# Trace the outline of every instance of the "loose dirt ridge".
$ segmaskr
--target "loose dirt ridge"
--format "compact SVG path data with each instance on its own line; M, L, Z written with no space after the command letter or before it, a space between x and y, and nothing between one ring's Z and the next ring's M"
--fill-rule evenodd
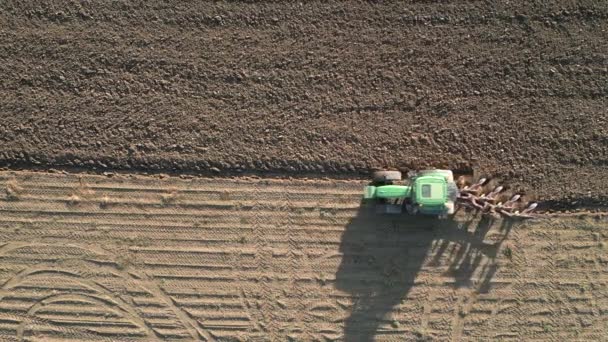
M113 177L15 172L0 172L0 338L4 341L122 341L189 340L222 341L314 340L383 341L432 339L439 340L602 340L607 334L608 297L605 218L587 217L510 224L505 221L487 221L462 212L454 222L377 215L360 202L362 182L246 179L180 179L117 175Z

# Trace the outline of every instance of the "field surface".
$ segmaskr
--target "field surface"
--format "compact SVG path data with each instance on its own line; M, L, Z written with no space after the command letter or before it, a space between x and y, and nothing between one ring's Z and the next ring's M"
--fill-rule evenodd
M605 180L608 161L608 25L608 2L595 0L509 1L70 1L0 1L0 166L20 167L108 169L209 174L220 172L360 175L372 167L475 169L482 173L511 179L528 192L576 206L582 202L607 205L608 184Z
M5 341L148 341L163 340L250 341L291 340L300 341L361 341L448 340L456 341L523 340L596 341L604 339L608 330L608 270L606 220L599 215L557 220L546 219L518 224L474 218L461 212L453 222L376 215L372 208L360 203L362 182L250 179L158 178L126 175L100 176L0 171L0 340Z

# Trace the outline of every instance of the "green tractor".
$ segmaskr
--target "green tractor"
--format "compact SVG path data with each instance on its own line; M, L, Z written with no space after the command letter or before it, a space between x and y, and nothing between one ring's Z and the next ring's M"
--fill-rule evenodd
M488 188L490 182L484 178L474 183L467 183L462 176L456 183L452 170L444 170L435 169L408 173L408 184L400 184L402 176L400 171L374 171L372 182L364 188L364 200L376 201L379 213L402 213L404 209L409 214L413 215L418 214L436 216L440 218L446 218L454 213L459 206L480 211L484 214L507 217L530 218L533 210L537 207L537 203L525 203L521 194L513 194L509 197L505 197L507 193L504 186L498 186L492 189Z
M401 213L404 208L410 214L434 215L442 218L455 212L455 207L459 191L454 179L452 171L448 170L427 170L409 174L409 185L394 184L401 181L401 171L374 171L372 183L364 188L364 200L377 200L379 211L386 213Z

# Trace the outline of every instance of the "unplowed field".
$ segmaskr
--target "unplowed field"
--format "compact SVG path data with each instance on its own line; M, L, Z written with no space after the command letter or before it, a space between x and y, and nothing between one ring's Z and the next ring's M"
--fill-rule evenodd
M81 341L85 340L132 341L176 340L243 341L296 340L397 341L423 339L460 340L603 340L608 330L608 271L606 219L596 216L512 224L475 219L463 212L453 221L414 219L401 216L379 216L360 202L361 182L246 179L202 179L158 178L117 175L112 177L16 172L2 172L0 178L0 340L4 341Z
M545 199L556 199L575 207L584 202L606 205L608 152L608 2L603 0L505 1L56 1L1 0L0 4L0 167L113 169L210 174L220 172L358 175L373 167L475 169L485 174L503 176Z

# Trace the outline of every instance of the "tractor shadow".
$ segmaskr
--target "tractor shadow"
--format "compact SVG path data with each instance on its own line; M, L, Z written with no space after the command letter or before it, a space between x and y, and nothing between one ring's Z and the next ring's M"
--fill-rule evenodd
M395 323L388 315L398 305L406 300L408 294L417 284L417 277L423 267L432 267L434 271L441 270L443 275L453 276L455 288L468 287L480 293L490 291L491 281L498 269L496 261L501 245L513 227L513 222L489 219L476 216L472 213L458 213L454 219L440 220L434 218L418 216L376 214L375 207L363 201L356 217L349 222L342 237L340 248L342 259L336 274L336 288L352 295L353 301L350 316L344 321L344 341L373 341L380 329L385 330ZM487 234L491 231L492 236L488 239Z

